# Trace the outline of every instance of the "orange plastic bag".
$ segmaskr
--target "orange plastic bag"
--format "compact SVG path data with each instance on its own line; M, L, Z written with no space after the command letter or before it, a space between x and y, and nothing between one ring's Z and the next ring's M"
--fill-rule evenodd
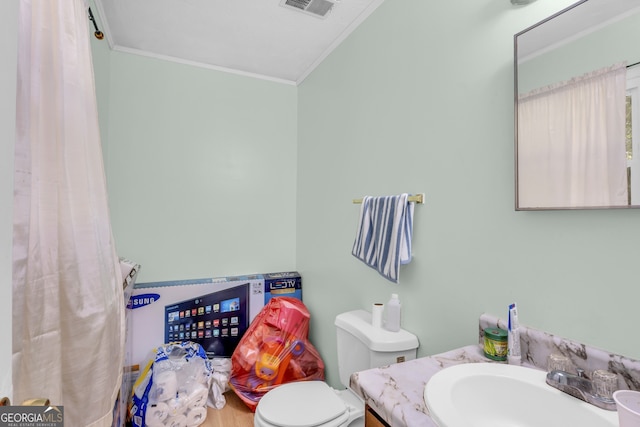
M306 307L300 300L289 297L278 297L270 300L255 318L241 339L232 356L232 368L230 376L230 386L253 412L261 397L269 391L281 384L295 381L314 380L324 380L324 364L318 352L308 340L309 321L310 315Z

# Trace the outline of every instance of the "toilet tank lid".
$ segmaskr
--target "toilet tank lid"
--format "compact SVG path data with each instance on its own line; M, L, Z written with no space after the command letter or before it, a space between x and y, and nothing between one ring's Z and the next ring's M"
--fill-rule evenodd
M374 351L387 352L403 351L417 349L419 345L417 337L413 334L401 328L398 332L388 331L382 328L374 327L371 320L371 313L364 310L355 310L337 315L335 321L336 326L355 336L365 344L370 349Z

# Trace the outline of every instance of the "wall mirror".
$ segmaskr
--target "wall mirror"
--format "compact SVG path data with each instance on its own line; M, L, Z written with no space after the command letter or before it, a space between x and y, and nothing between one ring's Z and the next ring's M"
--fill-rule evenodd
M640 208L640 64L640 0L582 0L519 33L514 36L515 66L515 134L516 210Z

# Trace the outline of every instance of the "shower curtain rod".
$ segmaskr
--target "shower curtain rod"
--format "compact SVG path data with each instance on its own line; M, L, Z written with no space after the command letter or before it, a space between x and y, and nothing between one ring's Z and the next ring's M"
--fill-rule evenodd
M630 68L640 64L640 60L639 62L636 62L632 64L627 65L626 68Z
M93 24L95 30L94 34L97 39L101 40L104 38L104 34L99 30L97 24L90 7L88 9L89 19Z

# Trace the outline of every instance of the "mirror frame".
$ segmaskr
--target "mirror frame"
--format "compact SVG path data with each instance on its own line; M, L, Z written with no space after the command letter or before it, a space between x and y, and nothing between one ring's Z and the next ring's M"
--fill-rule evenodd
M519 162L518 153L518 100L519 96L518 87L518 38L528 32L589 1L590 0L580 0L572 4L546 18L528 27L514 35L514 131L514 162L515 184L514 195L515 211L539 211L562 210L591 210L622 209L639 209L640 205L599 206L574 206L552 207L520 207L519 200L519 183L518 166Z

